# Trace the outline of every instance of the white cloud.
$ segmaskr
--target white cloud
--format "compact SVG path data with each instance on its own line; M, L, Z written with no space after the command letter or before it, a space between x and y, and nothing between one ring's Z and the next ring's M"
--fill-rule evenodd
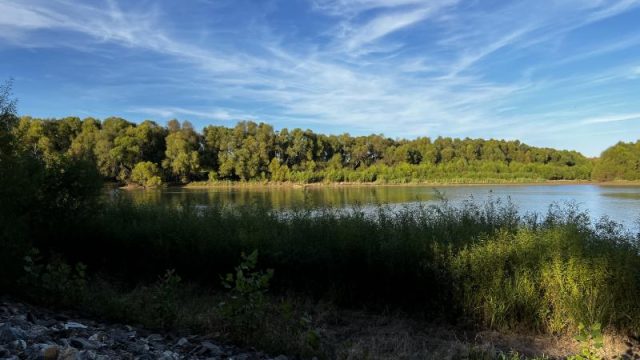
M346 39L345 44L348 50L353 50L358 48L363 45L383 37L391 33L409 26L426 18L430 11L427 9L421 8L411 11L392 14L380 16L376 18L346 35Z
M392 8L413 5L423 5L427 2L423 0L316 0L312 2L314 8L334 16L352 16L357 14L375 9L386 8Z
M292 46L267 33L243 41L251 41L251 51L234 41L223 42L214 37L203 43L183 37L162 24L171 20L159 9L133 8L121 9L115 1L102 5L49 0L0 1L0 39L17 40L13 46L52 46L38 40L42 30L74 33L73 42L61 34L55 46L86 46L93 49L108 43L155 55L178 63L183 69L183 78L171 79L171 84L180 83L204 104L193 108L174 106L132 106L128 112L167 118L185 116L222 120L248 118L246 106L251 106L252 118L265 121L314 122L397 136L437 135L513 136L516 126L527 136L544 133L561 119L572 127L586 119L584 125L617 121L621 116L599 116L596 111L590 118L577 111L561 118L552 103L558 99L545 94L549 91L591 86L620 78L617 73L589 74L588 79L563 76L549 80L532 74L533 78L518 75L519 70L506 67L504 73L514 75L509 79L493 80L478 65L530 54L524 50L536 46L544 51L549 43L578 28L628 10L637 5L637 1L552 2L550 11L530 2L511 3L490 14L466 2L406 0L352 0L314 1L314 9L329 15L335 30L327 45L297 43ZM513 117L506 108L527 109L513 99L536 96L544 98L537 114ZM626 48L636 43L636 37L629 40L585 50L570 61L575 61ZM413 31L411 45L391 36L403 30ZM209 100L233 100L223 108L207 106ZM541 118L550 126L540 126L535 120ZM170 75L158 73L158 80L167 79ZM434 26L416 26L431 20ZM426 43L427 34L437 39Z
M617 114L601 116L589 118L582 121L582 124L599 124L617 122L633 120L640 120L640 113L630 113L628 114Z
M127 112L137 114L141 114L160 117L165 119L192 116L214 120L239 120L248 118L251 116L236 114L232 114L229 110L223 109L197 110L180 107L136 107L128 110Z
M352 56L357 56L369 53L368 51L360 51L363 46L372 45L376 42L395 32L402 30L433 17L448 8L456 4L459 0L441 0L428 2L422 1L402 0L378 1L355 1L351 2L337 1L326 2L322 5L315 5L320 9L334 15L338 15L343 18L334 31L336 37L338 41L338 48L340 52L344 52ZM385 12L378 12L374 16L363 19L360 15L374 9L384 8ZM378 45L373 47L372 52L379 52L382 47ZM391 46L390 50L396 50L398 46Z

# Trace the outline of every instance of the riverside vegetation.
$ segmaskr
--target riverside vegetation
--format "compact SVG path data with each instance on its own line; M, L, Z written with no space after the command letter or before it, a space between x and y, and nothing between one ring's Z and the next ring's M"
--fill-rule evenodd
M434 140L424 137L413 140L395 140L379 135L361 136L316 134L310 130L293 129L276 131L268 124L242 121L234 127L208 126L200 134L187 122L169 121L166 128L151 121L135 124L114 116L101 121L91 118L36 119L29 117L18 118L12 131L22 151L30 152L47 163L53 163L62 157L81 159L93 164L103 178L125 184L135 184L146 187L157 186L164 182L174 183L236 181L263 181L304 183L321 182L367 182L390 183L431 182L465 183L474 182L525 182L549 180L590 180L593 162L577 152L532 147L517 141L439 138ZM602 178L617 178L619 174L615 173Z
M113 116L102 121L92 118L35 119L27 116L17 119L12 132L23 151L31 152L47 163L54 163L65 157L84 160L94 165L103 178L121 183L149 187L160 186L163 182L178 183L198 182L202 184L224 181L292 182L296 183L343 182L408 183L412 182L451 183L526 182L552 180L595 180L599 181L640 180L640 143L619 143L604 152L600 159L589 159L578 152L528 146L518 141L436 138L421 137L414 140L396 140L379 135L360 136L316 134L310 130L295 129L275 131L269 124L241 121L234 127L208 126L199 134L190 123L170 120L165 128L149 120L136 124Z
M514 205L496 198L481 206L470 201L458 206L442 204L392 211L382 206L372 213L355 208L345 212L330 209L277 212L258 207L196 207L135 204L123 199L106 200L99 196L103 175L94 161L62 150L49 154L28 146L18 134L22 121L15 116L15 105L6 86L0 100L0 289L14 296L53 306L72 307L113 321L132 321L153 328L187 328L215 333L221 338L303 357L349 357L328 340L318 322L318 307L380 311L397 309L412 316L465 328L552 334L573 334L600 326L610 333L636 335L640 330L640 236L605 218L593 223L588 215L572 207L551 207L547 214L520 214ZM167 136L181 137L186 127L180 127ZM478 358L507 355L483 352ZM590 348L583 354L594 355Z

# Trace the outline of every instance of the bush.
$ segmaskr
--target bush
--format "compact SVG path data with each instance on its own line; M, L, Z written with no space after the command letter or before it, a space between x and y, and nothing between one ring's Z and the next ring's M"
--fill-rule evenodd
M157 187L162 185L162 180L160 171L158 167L155 163L148 161L137 163L132 171L131 176L131 181L141 186L148 188Z
M465 311L487 327L505 329L523 326L532 329L558 333L572 331L582 323L601 323L615 326L621 329L639 329L640 319L633 315L640 311L640 306L631 294L640 294L640 280L636 275L640 269L640 264L636 245L628 238L611 239L579 224L548 218L548 226L537 229L524 228L512 233L502 231L492 236L485 236L477 243L463 249L455 259L453 265L456 281L460 284L458 301L464 305Z
M54 255L46 261L43 261L37 249L32 249L31 254L24 257L24 274L21 280L22 284L26 286L25 293L35 301L51 304L71 306L82 302L86 294L87 283L86 276L86 265L79 263L72 267L58 255Z
M249 255L241 254L242 262L235 269L235 274L231 273L227 274L222 280L223 286L231 291L227 301L221 304L223 313L226 316L234 323L236 330L245 331L249 332L258 329L265 316L265 300L264 296L269 287L269 283L274 274L272 268L265 272L257 271L256 269L258 257L258 251L256 250Z

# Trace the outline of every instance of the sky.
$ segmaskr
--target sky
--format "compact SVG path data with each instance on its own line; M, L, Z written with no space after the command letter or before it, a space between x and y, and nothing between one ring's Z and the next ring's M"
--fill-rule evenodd
M456 137L518 139L531 145L577 150L592 157L619 141L636 141L640 136L640 0L555 0L533 1L475 0L247 0L135 1L0 0L0 81L12 78L20 114L39 117L88 116L100 118L117 115L136 122L151 119L163 125L168 119L190 120L197 129L210 124L232 126L240 119L271 123L276 129L298 127L324 133L362 135L374 133L396 138L451 136Z

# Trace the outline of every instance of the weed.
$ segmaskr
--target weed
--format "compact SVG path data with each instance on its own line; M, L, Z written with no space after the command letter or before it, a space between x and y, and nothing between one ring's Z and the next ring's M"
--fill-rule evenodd
M568 360L600 360L603 358L597 355L597 351L604 346L600 323L596 323L588 327L580 323L578 327L578 333L574 338L580 343L581 349L580 353L569 357Z
M251 331L260 327L265 315L265 294L268 290L270 281L273 276L273 270L269 269L265 272L256 270L258 258L258 251L254 250L250 255L241 254L242 261L235 269L235 273L229 273L221 280L224 287L230 290L230 294L227 300L220 305L223 313L232 320L236 328L246 331Z
M86 271L86 267L83 263L78 263L73 267L63 260L60 255L54 255L45 263L38 250L33 248L28 255L24 257L24 274L21 280L23 284L27 285L31 293L35 300L58 305L70 305L82 301L87 287Z

